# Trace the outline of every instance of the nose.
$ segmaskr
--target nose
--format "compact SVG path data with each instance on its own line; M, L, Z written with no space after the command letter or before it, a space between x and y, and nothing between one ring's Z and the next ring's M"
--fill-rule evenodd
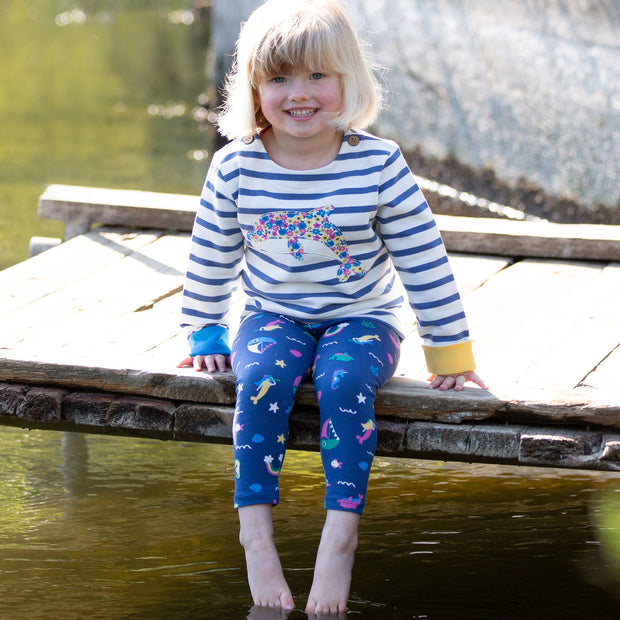
M297 78L290 80L289 85L290 83L288 98L291 101L302 101L308 99L309 97L306 80L302 79Z

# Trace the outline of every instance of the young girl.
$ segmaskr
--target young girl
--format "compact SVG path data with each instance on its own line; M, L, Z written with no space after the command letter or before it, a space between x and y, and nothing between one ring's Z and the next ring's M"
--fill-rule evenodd
M233 429L235 497L251 592L256 605L293 609L294 603L272 538L272 507L279 502L278 476L285 455L289 416L297 389L305 378L312 375L320 408L321 453L326 482L326 517L305 612L317 614L343 613L347 606L360 515L364 508L368 478L377 441L374 408L375 392L395 373L403 333L395 315L404 301L395 285L398 272L414 310L434 388L461 389L467 380L485 386L476 374L465 316L439 232L421 193L396 144L363 131L375 120L380 104L380 90L365 61L353 29L336 0L266 0L242 27L218 128L233 141L213 155L193 229L189 266L184 289L183 324L189 329L190 356L178 365L223 372L229 362L236 377L236 405ZM232 291L240 279L247 300L240 327L229 350L227 313Z

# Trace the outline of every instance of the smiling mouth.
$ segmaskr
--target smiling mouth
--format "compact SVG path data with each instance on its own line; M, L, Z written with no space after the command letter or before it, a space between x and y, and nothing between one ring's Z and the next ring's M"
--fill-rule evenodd
M308 118L312 116L317 112L317 108L309 108L307 109L300 109L288 110L286 113L294 118Z

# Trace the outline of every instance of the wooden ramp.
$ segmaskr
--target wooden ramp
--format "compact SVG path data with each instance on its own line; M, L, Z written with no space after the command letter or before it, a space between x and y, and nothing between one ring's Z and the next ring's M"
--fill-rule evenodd
M438 216L469 318L480 373L492 388L487 392L472 387L460 393L428 391L420 342L414 330L406 340L397 376L377 395L379 453L394 456L620 471L620 227L562 225ZM186 355L186 341L178 326L180 298L196 197L51 185L40 200L40 216L67 220L68 241L0 273L0 424L85 432L125 434L191 441L230 442L235 383L231 374L211 375L174 367ZM318 420L312 383L303 385L291 421L291 448L318 449ZM241 310L241 294L235 303L236 317Z

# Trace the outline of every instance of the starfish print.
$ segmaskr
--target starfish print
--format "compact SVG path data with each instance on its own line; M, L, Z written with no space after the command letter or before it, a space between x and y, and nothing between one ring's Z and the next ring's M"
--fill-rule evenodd
M269 411L272 412L277 413L277 412L279 409L278 403L276 402L274 403L270 403Z
M286 367L286 364L284 360L276 360L275 364L280 367L282 368Z
M281 434L277 436L277 443L282 443L283 445L286 441L285 436L282 434Z
M357 394L358 404L365 404L366 400L366 396L365 396L361 393Z

